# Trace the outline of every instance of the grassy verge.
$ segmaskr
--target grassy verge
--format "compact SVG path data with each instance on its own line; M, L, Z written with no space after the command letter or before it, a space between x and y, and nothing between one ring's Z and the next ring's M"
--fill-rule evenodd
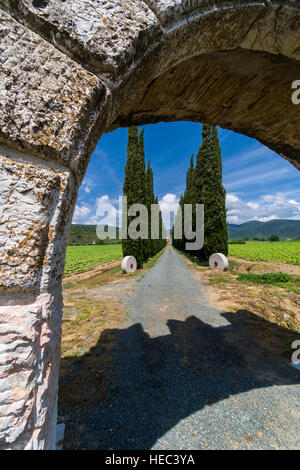
M122 248L120 244L114 244L112 245L99 245L77 246L69 246L66 253L65 276L89 271L97 266L106 264L117 260L122 259Z
M160 258L164 253L166 251L167 247L165 247L153 257L151 258L144 264L143 269L149 269L155 266L156 262L157 263Z
M245 283L253 284L266 285L271 285L283 288L290 292L294 292L295 293L300 294L300 278L298 277L292 276L285 273L280 272L278 273L266 273L262 274L244 273L238 275L237 281Z
M113 279L122 278L121 265L116 267L115 267L106 271L95 275L91 275L91 277L85 279L72 281L68 281L67 278L63 284L64 290L81 288L88 289L94 288L104 284L108 283Z
M120 303L116 301L103 300L89 295L80 295L79 291L74 291L70 294L65 295L65 302L62 331L62 343L59 398L61 406L87 405L106 398L113 390L114 384L111 380L111 367L113 363L113 350L117 342L118 331L124 322L126 312Z
M136 273L124 275L121 270L121 262L119 266L109 269L104 272L94 275L91 274L91 277L79 280L69 281L67 277L63 284L64 290L75 289L80 289L78 288L87 289L95 288L101 285L107 284L118 279L124 279L124 276L131 277L142 275L146 270L151 268L155 266L159 259L163 254L167 248L165 248L151 258L144 264L143 269L136 271Z
M112 379L111 373L113 361L113 352L118 340L119 331L127 318L127 313L119 297L112 297L99 291L101 287L116 284L113 288L114 293L118 292L119 286L126 286L126 283L117 283L136 276L137 280L142 278L146 271L154 266L165 251L164 249L145 264L143 269L129 275L123 275L119 266L88 278L71 282L66 280L64 284L64 310L62 332L62 344L59 399L61 406L88 405L98 400L104 399L115 390L116 384Z

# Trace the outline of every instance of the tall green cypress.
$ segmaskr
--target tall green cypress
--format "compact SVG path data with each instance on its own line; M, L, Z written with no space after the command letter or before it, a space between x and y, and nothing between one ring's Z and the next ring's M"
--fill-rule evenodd
M152 240L151 235L151 205L155 203L155 200L153 186L153 172L149 161L147 166L146 177L146 193L147 201L146 203L148 211L148 223L149 245L149 257L152 257L155 253L155 240Z
M203 191L204 185L209 169L208 165L211 148L211 138L210 126L203 124L202 127L202 143L198 151L194 173L194 204L205 204L204 199L204 195ZM205 256L204 255L203 249L193 252L193 254L201 260L203 260ZM193 223L194 229L196 224L195 217L195 208L193 214ZM206 235L206 230L204 235ZM206 209L204 206L204 210Z
M127 196L128 209L131 205L138 203L145 204L145 165L144 154L141 150L141 141L139 137L138 126L131 126L128 130L127 161L125 167L125 176L123 190L124 196ZM130 255L136 257L138 269L143 266L144 256L144 240L140 239L134 240L128 237L122 241L123 257ZM129 217L126 213L127 221L127 228L134 217Z
M226 195L224 187L222 183L222 166L221 151L216 127L204 124L202 132L202 145L199 151L199 165L200 177L198 181L198 186L201 193L201 201L204 205L204 244L203 248L198 255L201 260L207 261L212 253L220 252L226 255L228 254L228 232L226 218Z
M181 222L182 235L181 239L175 239L174 237L175 233L173 227L172 236L172 243L174 247L180 250L184 251L185 247L184 230L184 195L181 195L179 202L179 208L181 208L182 218L180 222L180 215L179 217L180 212L179 209L175 217L175 225L178 226Z
M192 154L190 161L190 166L187 172L186 179L186 202L187 204L191 204L193 203L194 195L194 157Z
M159 238L158 240L154 240L155 244L155 253L153 254L156 254L161 251L166 244L165 232L165 228L163 223L162 214L160 210L159 211ZM155 204L159 206L159 202L157 196L155 199Z
M194 157L192 154L190 161L190 166L187 172L186 181L186 187L184 203L187 204L192 205L192 223L193 227L192 227L194 230L195 222L195 215L196 213L194 200L195 202L195 174L194 161ZM188 240L184 237L184 250L185 248L185 243L194 241L192 240Z
M210 223L210 231L208 227L209 238L205 247L205 253L207 260L213 252L220 252L227 256L228 254L228 227L226 217L227 213L226 208L226 191L222 182L222 171L223 173L221 151L217 128L213 126L212 131L212 173L216 174L212 180L212 184L210 194L211 194L210 199L213 210L212 208L209 219Z
M175 242L176 247L181 250L185 252L185 246L186 242L190 242L192 240L187 240L184 235L184 217L185 219L184 206L186 204L193 204L194 198L194 158L192 154L190 161L190 165L187 171L186 178L186 187L185 191L183 195L180 199L180 203L179 204L181 208L182 214L182 239Z
M142 187L140 198L140 203L144 204L148 208L147 206L148 198L147 177L145 169L145 160L144 137L144 129L142 129L139 135L139 156L140 166L141 170L139 176L141 183L141 189ZM149 231L149 221L148 224L148 238L142 240L142 244L143 260L145 262L149 259L150 255L150 245L149 240L150 236ZM148 218L149 216L149 209L148 211Z
M195 204L204 204L204 245L202 249L198 251L193 251L192 254L198 256L200 260L207 261L212 253L219 252L228 255L228 232L226 218L226 193L222 183L222 167L221 150L218 137L217 128L203 123L202 128L202 144L199 149L197 156L195 167L193 165L193 156L191 159L190 166L187 172L186 181L186 189L179 203L182 209L183 219L182 226L184 229L184 204L193 204L193 231L196 226L195 213ZM186 241L183 236L182 240L173 240L173 245L177 248L184 251Z
M160 251L165 247L167 243L166 238L166 230L164 225L161 211L159 211L160 223L160 232L159 247L158 251Z

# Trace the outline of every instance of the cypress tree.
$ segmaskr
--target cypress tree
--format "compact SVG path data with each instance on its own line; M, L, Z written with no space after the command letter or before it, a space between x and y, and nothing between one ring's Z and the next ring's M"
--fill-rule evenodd
M146 187L147 201L146 203L148 211L148 218L149 218L148 222L149 244L149 257L152 257L155 253L155 240L151 240L151 205L155 203L155 200L153 186L153 172L149 161L147 166L146 177Z
M187 172L186 179L186 202L187 204L191 204L193 203L194 195L194 157L192 154L190 161L190 166Z
M176 247L176 243L177 239L175 242L174 237L174 224L173 224L171 232L172 241L172 245L175 247Z
M125 176L123 190L124 197L127 196L128 209L131 205L138 203L145 204L145 168L144 155L141 149L141 143L137 126L131 126L128 130L127 161L125 167ZM144 259L144 240L140 239L134 240L128 237L122 241L123 257L130 255L136 257L138 268L142 268ZM127 217L127 228L134 217L129 217L127 214L123 216Z
M203 188L206 177L206 173L208 170L208 166L210 151L210 126L203 124L202 127L202 143L198 151L194 173L194 204L204 204ZM194 251L194 255L198 257L202 261L204 258L203 249L196 251ZM193 225L195 229L195 208L194 210ZM205 206L203 210L206 210Z
M140 174L136 175L140 178L141 186L140 203L146 205L148 212L148 218L149 216L149 209L147 204L148 202L148 196L147 177L145 169L145 161L144 138L144 129L142 129L139 135L139 152ZM150 237L149 226L149 219L148 221L148 238L142 240L142 245L143 261L147 261L150 256L150 245L149 241Z
M186 192L184 204L191 204L192 206L192 228L194 231L195 223L195 213L196 215L195 206L195 174L194 161L194 157L192 154L190 161L190 166L187 172L186 181ZM187 242L191 242L194 240L187 240L185 237L184 242L184 250L185 248L185 243Z
M197 156L196 163L194 168L192 155L186 178L186 189L179 203L182 209L182 228L184 228L184 204L193 204L193 230L195 230L196 224L195 218L196 210L196 204L204 204L204 227L205 231L204 236L204 245L202 249L197 252L193 251L192 254L198 256L199 260L207 261L212 253L219 252L228 255L228 231L226 219L226 193L222 183L222 167L221 150L218 137L217 128L203 123L202 128L202 144L199 149ZM173 236L173 246L184 251L186 241L184 237L180 240L174 240ZM172 232L174 236L174 228Z
M165 247L167 243L166 238L166 234L167 236L166 230L164 225L161 211L160 210L160 215L161 233L160 242L159 251L160 251Z
M166 234L165 228L163 222L161 211L159 209L159 239L157 240L155 240L155 254L156 254L161 251L166 244L165 232ZM155 204L159 204L158 198L156 196L155 200Z
M206 247L206 258L208 259L211 254L215 252L220 252L227 256L228 254L228 229L226 217L227 213L226 208L226 191L222 182L222 171L223 173L221 151L217 129L214 125L212 129L212 171L215 175L211 189L211 196L210 198L213 209L210 216L211 229L209 232L210 237Z
M160 240L161 225L160 218L160 212L159 214L159 238L153 240L153 255L157 254L159 250ZM156 197L154 197L154 204L157 205L158 205L158 198Z
M181 208L182 214L182 239L177 241L177 246L179 250L185 251L185 245L187 241L191 242L191 240L187 240L184 235L184 219L185 215L184 210L184 204L192 204L193 206L194 196L194 158L192 154L190 161L190 165L187 171L186 178L186 188L184 193L180 200L179 204Z
M127 196L127 200L128 208L134 204L144 204L148 210L148 239L141 239L133 240L129 238L122 240L123 257L130 255L136 257L138 268L142 268L143 262L147 261L149 257L154 255L164 247L166 243L164 234L164 230L161 212L159 210L159 240L151 240L151 204L158 204L158 199L155 197L153 187L153 172L149 161L146 173L145 168L144 133L144 129L139 133L137 126L131 126L128 130L127 161L125 167L125 176L123 190L124 196ZM136 217L130 217L124 213L122 223L128 227L131 222Z
M183 194L180 198L179 203L179 208L181 208L182 218L181 222L182 226L182 235L181 239L175 239L174 236L174 228L173 226L172 235L172 243L174 247L180 250L184 251L185 246L184 233L184 198ZM175 222L176 226L180 223L180 219L179 215L180 211L178 211L175 217Z
M226 217L226 194L222 182L222 166L221 151L216 127L204 124L202 130L202 145L199 151L197 163L199 167L195 174L200 178L195 178L198 190L197 195L199 195L200 202L195 202L204 204L204 228L205 228L203 249L198 253L199 259L207 261L212 253L220 252L226 255L228 254L228 235Z

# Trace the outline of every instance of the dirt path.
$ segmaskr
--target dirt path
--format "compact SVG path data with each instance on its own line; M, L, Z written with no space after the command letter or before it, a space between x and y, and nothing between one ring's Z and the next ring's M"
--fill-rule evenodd
M255 336L256 328L265 327L267 332L275 335L279 326L272 324L265 325L265 321L248 311L238 312L221 312L214 308L207 299L204 287L182 257L169 247L156 265L137 281L124 298L128 318L125 327L113 331L119 339L114 349L111 379L113 392L105 399L83 409L79 404L71 409L61 408L61 414L65 419L67 428L66 448L139 449L280 449L294 449L300 447L300 414L299 410L300 394L300 373L290 367L287 361L274 356Z

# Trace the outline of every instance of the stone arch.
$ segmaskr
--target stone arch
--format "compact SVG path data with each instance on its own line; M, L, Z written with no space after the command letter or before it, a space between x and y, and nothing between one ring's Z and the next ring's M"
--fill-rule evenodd
M15 449L50 449L55 447L57 387L62 303L61 288L65 249L78 189L88 163L89 157L100 135L119 126L180 119L208 122L255 137L300 167L299 108L291 102L293 80L300 80L300 7L297 0L130 0L74 0L70 3L56 0L0 0L0 59L0 185L1 189L0 250L1 261L0 300L2 340L0 366L0 448Z

